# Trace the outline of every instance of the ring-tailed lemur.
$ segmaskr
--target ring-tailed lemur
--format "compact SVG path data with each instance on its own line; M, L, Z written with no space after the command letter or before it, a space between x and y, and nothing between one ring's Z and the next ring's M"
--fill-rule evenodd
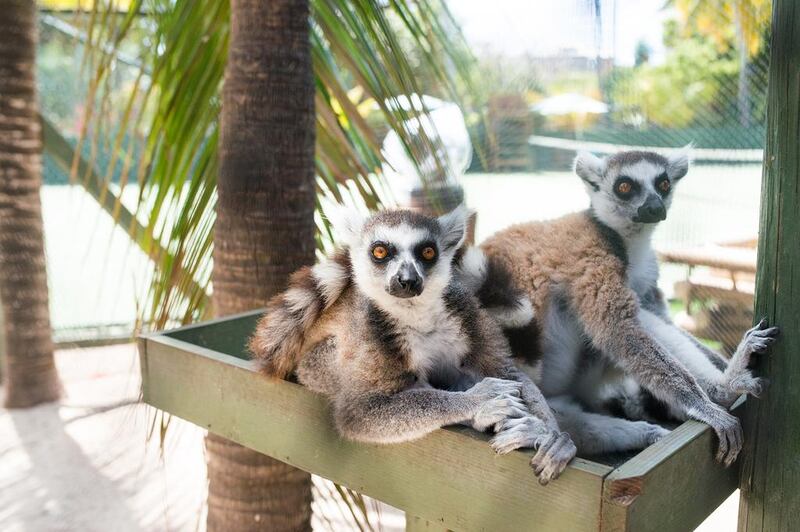
M766 382L753 376L748 368L752 355L765 352L778 335L778 328L768 327L765 321L748 331L729 362L671 323L658 284L658 264L650 241L657 223L666 218L676 184L686 175L689 165L688 149L666 157L651 152L627 151L602 159L583 153L576 158L575 170L585 184L591 199L590 210L547 222L537 222L513 226L494 235L481 245L488 261L476 275L490 287L509 282L529 296L535 312L530 326L507 331L516 354L541 365L540 387L546 397L575 397L587 407L601 411L612 401L624 415L633 419L646 418L640 385L666 406L669 413L678 419L692 418L709 424L719 437L717 459L728 465L734 461L743 445L739 421L725 410L742 393L757 395L763 391Z
M331 398L335 423L341 435L357 441L387 443L412 440L448 424L467 423L480 430L494 427L497 433L491 444L497 452L507 452L524 446L539 449L530 463L542 484L558 476L577 452L568 434L559 431L557 422L537 386L511 363L509 346L498 324L480 307L476 298L453 277L452 259L464 242L467 210L459 209L437 219L409 211L383 211L364 219L351 210L332 224L346 247L315 267L302 269L293 275L287 290L271 301L257 328L249 346L266 374L284 378L294 370L300 383Z
M303 309L296 309L294 318L274 319L270 330L262 332L259 338L266 343L260 346L253 344L253 351L263 353L277 352L267 357L268 373L285 376L297 365L300 355L308 350L304 345L316 343L318 335L309 342L309 334L323 314L323 310L333 305L336 300L351 287L353 273L350 263L350 251L340 250L310 270L305 269L298 273L289 285L294 289L292 299L300 299L301 292L322 296L309 298ZM509 336L513 350L518 351L531 341L524 326L532 320L533 312L530 302L525 294L511 285L510 280L499 281L498 272L491 273L495 283L485 283L486 265L484 254L477 248L460 248L452 256L456 267L453 273L458 283L472 294L477 294L489 313L501 325L512 332ZM586 412L567 397L554 400L557 423L564 426L582 454L594 454L641 449L663 437L668 431L657 425L640 421L632 421ZM535 439L527 435L534 434L539 421L535 416L529 419L516 419L504 426L510 430L501 431L491 442L498 452L507 452L520 446L533 447L537 445ZM268 315L286 311L285 297L274 300L275 309L268 311ZM326 349L335 349L335 342L322 341L312 353L321 354ZM327 361L327 357L306 356L306 365L316 361ZM315 369L317 378L334 374ZM348 225L344 217L333 224L340 227ZM541 375L533 371L530 376L538 383ZM325 384L333 389L335 382ZM324 391L321 383L317 388Z
M557 395L546 395L546 399L553 411L561 429L569 433L581 456L639 450L651 445L669 433L667 429L650 421L661 421L643 416L620 415L612 409L604 408L610 400L605 396L613 396L615 400L622 396L638 397L639 388L635 381L624 377L624 373L599 359L597 352L587 349L584 354L591 361L594 354L594 362L583 365L579 377L589 385L577 383L570 390L583 389L584 393L561 393ZM509 341L516 364L530 375L536 384L550 391L553 387L546 384L550 378L563 379L564 375L545 375L539 342L540 334L537 323L533 321L533 311L530 300L514 283L510 272L497 261L489 261L481 248L471 247L457 260L457 274L464 284L477 295L481 304L502 327Z

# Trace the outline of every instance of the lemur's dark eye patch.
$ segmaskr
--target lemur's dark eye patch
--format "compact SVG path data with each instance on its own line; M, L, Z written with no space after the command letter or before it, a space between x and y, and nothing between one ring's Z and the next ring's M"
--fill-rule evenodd
M635 181L630 178L626 176L620 176L615 182L614 187L614 191L616 195L622 199L628 199L633 196L637 189L638 185Z
M374 243L371 249L370 253L372 258L375 262L382 262L388 259L392 255L391 249L388 245L381 243Z
M665 195L669 193L671 189L671 183L669 178L666 173L663 173L657 177L654 184L656 188L660 194Z
M438 252L436 246L433 242L426 242L417 246L415 250L415 254L422 260L427 262L431 262L435 260L438 256Z

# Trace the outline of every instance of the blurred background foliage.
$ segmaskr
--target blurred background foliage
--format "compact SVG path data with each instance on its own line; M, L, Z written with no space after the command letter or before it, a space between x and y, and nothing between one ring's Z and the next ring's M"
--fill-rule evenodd
M634 66L627 69L617 69L609 76L607 90L621 121L656 125L664 128L717 127L739 123L743 128L739 135L750 142L743 142L734 135L721 134L715 139L695 139L699 145L736 147L757 147L763 142L763 129L756 135L747 135L746 128L756 124L763 126L765 118L766 73L768 37L766 33L771 19L771 2L763 0L710 1L706 0L672 0L678 16L665 24L664 43L669 52L663 65L650 65L646 43L641 43Z
M45 3L56 12L45 16L40 64L44 109L58 130L76 144L76 155L70 167L71 180L100 189L96 195L115 198L112 212L118 221L120 211L131 210L130 236L154 262L149 288L141 303L143 321L156 328L193 321L208 314L216 176L219 97L226 60L230 14L227 0L206 1L200 10L195 3L164 0L136 0L122 3L98 1L68 14L58 11L66 2ZM312 57L317 91L317 162L319 195L340 202L349 194L370 209L392 200L381 187L382 173L381 136L389 130L396 131L414 161L437 140L409 127L416 115L427 110L397 104L396 96L426 92L457 102L464 109L475 109L472 59L444 2L341 2L313 0L311 18ZM70 55L60 54L66 39L80 40L84 48L83 63L77 66ZM54 90L70 78L83 80L68 91ZM123 199L130 184L136 186L135 200L126 205ZM328 234L323 217L319 218L321 248Z
M320 250L331 242L322 212L329 201L348 201L364 208L393 203L396 197L386 178L382 142L391 131L398 134L411 160L421 160L438 142L410 128L418 111L398 102L397 95L424 94L459 105L476 154L463 181L469 202L481 210L478 237L520 219L555 215L582 205L572 195L569 166L576 149L590 149L602 154L612 146L668 148L693 143L701 150L695 190L687 191L686 213L704 213L702 224L672 219L659 234L661 247L754 239L757 206L749 191L758 189L760 152L763 147L771 1L763 0L648 0L641 2L614 0L528 3L510 0L491 9L476 1L312 0L312 45L316 83ZM68 268L50 267L57 339L116 336L127 339L137 327L160 327L197 320L209 314L217 123L228 33L228 3L220 0L197 3L166 0L44 0L41 5L38 63L42 112L50 126L45 159L45 200L63 196L56 184L80 183L136 249L128 252L99 220L82 220L80 233L96 231L90 251L77 251L59 238L47 238L52 257L75 254ZM134 294L108 301L109 291L97 286L98 305L65 272L88 266L99 276L112 267L119 293ZM715 183L723 177L734 182L728 202L714 201ZM554 99L565 97L576 107L553 110ZM669 287L685 275L676 272L664 282L668 294L678 297ZM104 255L95 251L106 237L112 245Z

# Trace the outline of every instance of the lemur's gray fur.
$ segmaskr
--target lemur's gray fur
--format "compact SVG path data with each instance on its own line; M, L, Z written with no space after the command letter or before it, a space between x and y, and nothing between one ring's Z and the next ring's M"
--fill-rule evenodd
M668 157L649 152L622 152L604 159L581 153L575 161L575 172L581 177L591 198L591 210L548 222L522 224L497 233L481 246L488 260L474 276L493 287L509 283L529 296L536 316L520 344L514 346L512 327L508 332L516 354L537 364L542 379L537 381L546 397L565 396L601 413L612 403L628 419L647 419L647 405L643 403L642 386L665 406L668 414L679 420L690 418L708 423L719 436L718 459L728 465L735 460L743 444L739 421L726 410L741 393L757 395L763 392L766 382L753 376L748 368L752 355L766 352L779 333L763 320L747 333L729 362L671 323L658 284L658 264L650 241L657 223L665 218L672 201L674 188L689 170L689 153L686 149ZM558 418L563 428L570 431L570 424L562 415ZM569 406L554 406L555 412L575 410ZM630 437L638 432L631 427Z
M498 324L480 307L474 294L452 274L453 257L463 245L467 210L459 209L438 219L407 211L383 211L364 219L352 211L341 211L342 216L331 221L345 247L314 267L302 269L294 275L287 290L272 300L249 345L266 374L283 378L294 372L301 383L331 398L336 429L347 438L365 442L388 443L412 440L448 424L467 423L479 430L496 429L492 445L497 452L507 452L524 446L539 449L531 463L542 484L558 476L575 454L575 447L568 435L559 431L557 422L535 383L511 363L509 346Z
M268 374L287 375L298 363L300 353L304 358L297 371L301 381L318 390L332 394L338 385L335 370L322 368L334 359L330 353L337 348L332 336L306 352L302 345L324 310L328 308L352 285L353 272L348 251L339 250L313 268L302 270L295 275L286 294L274 300L266 314L276 317L263 323L264 331L253 339L264 343L253 347L254 352L259 352ZM454 277L467 292L478 295L487 312L509 332L509 338L515 349L520 349L530 340L525 333L533 317L531 302L525 294L511 285L510 279L501 279L502 271L490 271L484 255L479 248L462 248L453 255ZM552 402L557 422L568 427L567 431L583 454L636 450L650 445L668 432L662 427L644 422L632 423L628 421L586 412L566 396ZM535 417L528 419L515 419L501 426L502 430L492 441L493 447L500 452L507 452L513 448L537 446L535 428L541 422ZM303 301L302 293L318 294L306 304L298 304L291 315L287 299ZM535 383L541 382L537 367L527 368ZM347 228L349 221L341 216L336 225ZM382 288L376 286L373 292L380 296ZM486 284L486 277L491 277L495 282Z

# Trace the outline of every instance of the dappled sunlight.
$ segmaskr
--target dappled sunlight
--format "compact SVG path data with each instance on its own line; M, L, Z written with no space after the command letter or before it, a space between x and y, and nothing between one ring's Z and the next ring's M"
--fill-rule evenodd
M180 530L194 529L200 521L205 493L205 466L202 447L203 430L176 419L172 420L161 457L158 432L148 441L150 408L138 402L139 386L138 364L135 347L128 345L57 352L57 362L65 389L65 397L61 402L25 410L0 410L0 455L4 464L0 469L0 527L4 530L74 530L95 531Z

